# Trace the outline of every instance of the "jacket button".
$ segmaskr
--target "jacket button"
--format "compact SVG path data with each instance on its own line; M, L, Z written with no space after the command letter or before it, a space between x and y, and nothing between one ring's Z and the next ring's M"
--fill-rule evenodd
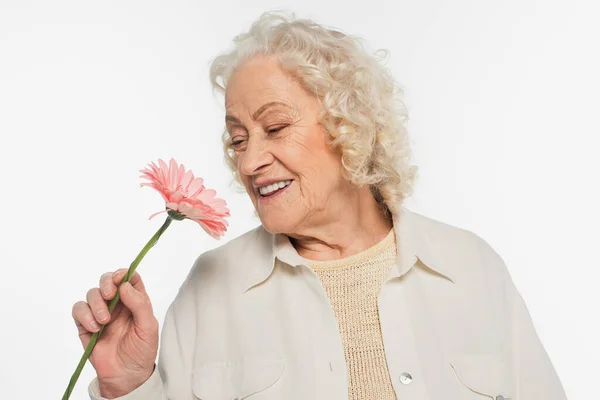
M401 383L406 385L411 383L412 381L412 377L409 373L405 372L400 375L400 381ZM498 399L501 400L503 399Z

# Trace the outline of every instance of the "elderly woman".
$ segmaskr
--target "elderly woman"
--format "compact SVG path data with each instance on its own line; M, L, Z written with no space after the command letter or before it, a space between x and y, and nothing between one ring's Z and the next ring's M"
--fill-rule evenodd
M465 399L561 400L566 398L557 374L536 333L529 314L500 256L480 236L407 210L402 202L410 193L416 169L409 164L409 149L398 85L376 58L369 55L355 37L280 13L265 13L245 34L235 37L235 50L215 58L209 73L214 86L225 92L225 159L248 193L262 224L199 257L166 314L158 353L158 323L139 274L121 288L122 306L109 317L106 302L114 297L125 270L102 275L99 286L88 291L87 302L77 302L72 310L84 346L100 323L110 323L90 359L98 375L89 386L90 399L150 400L313 399L385 399L440 400Z

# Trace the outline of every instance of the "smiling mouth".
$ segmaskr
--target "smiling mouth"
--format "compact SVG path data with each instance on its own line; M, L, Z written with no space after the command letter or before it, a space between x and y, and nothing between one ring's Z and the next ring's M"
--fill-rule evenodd
M281 188L279 188L273 191L266 194L264 194L260 193L260 189L257 190L258 194L260 198L269 198L274 196L284 191L292 184L293 180L290 180L290 183L289 183L285 186Z

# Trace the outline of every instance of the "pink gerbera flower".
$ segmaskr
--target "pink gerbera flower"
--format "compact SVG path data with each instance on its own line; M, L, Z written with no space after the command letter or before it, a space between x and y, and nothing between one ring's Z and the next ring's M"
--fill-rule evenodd
M168 166L162 159L158 160L158 166L153 162L149 164L147 169L139 170L144 174L140 176L147 179L151 182L141 183L140 186L149 186L157 190L163 197L166 203L166 210L150 215L149 220L161 213L166 212L172 217L179 220L187 218L197 222L209 235L218 240L227 230L228 222L223 218L231 216L224 200L215 197L216 191L212 189L206 189L201 178L195 178L191 170L187 172L183 164L179 166L172 157Z

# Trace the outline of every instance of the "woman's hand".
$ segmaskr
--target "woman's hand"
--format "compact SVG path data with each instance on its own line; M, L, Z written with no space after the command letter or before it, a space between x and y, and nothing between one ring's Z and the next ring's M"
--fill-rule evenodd
M121 269L103 274L100 279L99 286L89 290L87 294L87 302L79 301L73 305L72 315L78 328L80 340L85 350L94 332L100 331L100 323L106 325L89 358L97 374L101 395L110 398L119 397L129 393L145 382L152 375L158 350L159 324L153 313L152 306L139 273L135 272L131 279L120 287L120 299L110 316L107 302L115 297L119 285L128 269Z

